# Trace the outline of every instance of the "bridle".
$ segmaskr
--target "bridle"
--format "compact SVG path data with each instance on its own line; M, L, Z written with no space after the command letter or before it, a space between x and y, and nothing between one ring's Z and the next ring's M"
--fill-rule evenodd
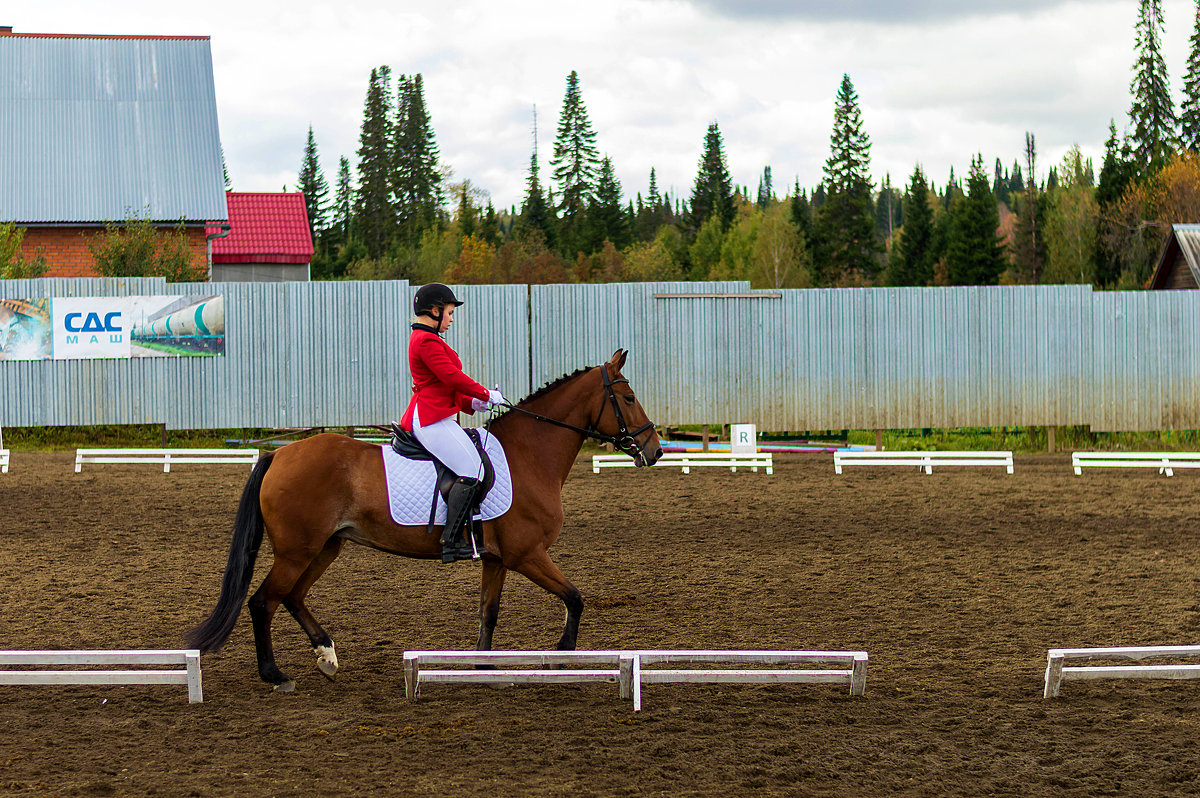
M642 446L637 445L636 438L647 430L653 428L653 424L649 421L633 431L629 431L621 409L613 386L618 383L628 384L628 380L622 376L614 379L609 376L606 364L601 364L601 368L606 394L606 400L595 420L585 428L578 427L565 422L538 414L508 403L501 403L502 406L531 417L539 421L572 430L596 441L613 445L613 447L645 465L650 465ZM616 435L603 434L597 430L606 408L610 403L617 421L618 431Z

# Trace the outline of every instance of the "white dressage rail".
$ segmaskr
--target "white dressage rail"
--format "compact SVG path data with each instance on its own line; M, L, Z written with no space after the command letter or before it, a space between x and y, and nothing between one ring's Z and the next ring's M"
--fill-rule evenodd
M1094 666L1073 667L1063 664L1068 661L1094 661L1113 660L1138 661L1149 658L1180 657L1200 657L1200 646L1163 646L1159 647L1129 647L1062 649L1049 649L1048 655L1043 698L1057 697L1064 681L1090 680L1124 678L1181 680L1200 678L1200 664L1140 665Z
M10 460L10 450L6 449L0 449L0 473L8 473Z
M682 467L682 473L689 474L692 467L705 467L712 466L727 467L735 473L738 467L749 468L756 473L759 467L765 468L765 474L773 474L773 454L768 452L762 453L689 453L669 452L663 454L653 467ZM601 468L622 467L636 467L635 461L627 455L620 454L594 455L592 459L593 473L599 474Z
M173 464L247 464L252 467L256 464L259 458L259 450L189 449L76 449L75 472L80 473L83 464L162 464L164 473L169 473Z
M199 650L92 650L0 651L0 685L133 685L137 684L160 685L187 685L189 703L199 703L203 700ZM11 666L50 665L69 666L92 665L183 666L183 670L144 669L136 670L8 670Z
M868 659L867 652L740 650L615 650L607 651L410 651L403 653L406 696L413 701L420 695L421 683L551 684L556 683L597 682L619 684L621 699L632 698L634 712L641 710L643 685L677 683L731 683L754 684L813 683L849 684L851 696L862 696L865 691ZM765 668L774 665L805 665L844 666L838 669ZM687 668L657 669L644 666L666 664L704 666ZM759 667L733 669L713 668L714 665L751 665ZM483 664L495 670L464 669Z
M987 466L1003 466L1009 474L1015 473L1012 451L847 451L837 450L834 455L835 474L842 474L845 466L918 466L927 474L931 474L934 467Z
M1158 468L1160 474L1173 477L1175 468L1200 468L1200 453L1194 452L1072 452L1072 466L1076 475L1082 475L1082 469L1086 467L1139 467Z

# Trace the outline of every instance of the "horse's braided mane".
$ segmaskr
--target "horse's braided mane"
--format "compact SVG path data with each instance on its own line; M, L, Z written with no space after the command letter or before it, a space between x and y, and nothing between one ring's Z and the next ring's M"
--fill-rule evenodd
M517 406L523 405L540 397L555 389L565 383L577 377L593 368L589 366L580 368L573 372L563 375L558 378L547 383L515 403ZM507 410L489 421L489 424L496 422L513 412L512 410Z

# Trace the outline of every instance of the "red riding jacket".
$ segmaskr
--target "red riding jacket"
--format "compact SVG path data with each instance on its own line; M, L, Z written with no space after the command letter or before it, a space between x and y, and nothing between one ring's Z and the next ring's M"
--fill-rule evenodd
M422 426L427 426L460 412L473 413L471 398L488 399L488 389L473 380L462 371L461 360L450 346L427 325L413 324L408 348L409 364L413 382L413 396L400 422L402 428L411 432L414 409L418 411Z

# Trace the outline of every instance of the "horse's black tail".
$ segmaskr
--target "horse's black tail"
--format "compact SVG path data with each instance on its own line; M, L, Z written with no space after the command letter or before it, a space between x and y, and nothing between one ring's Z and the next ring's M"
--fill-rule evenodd
M218 651L231 634L247 595L264 529L264 522L259 501L262 482L274 455L268 452L259 459L246 485L237 510L227 563L217 604L208 618L184 635L188 645L205 653Z

